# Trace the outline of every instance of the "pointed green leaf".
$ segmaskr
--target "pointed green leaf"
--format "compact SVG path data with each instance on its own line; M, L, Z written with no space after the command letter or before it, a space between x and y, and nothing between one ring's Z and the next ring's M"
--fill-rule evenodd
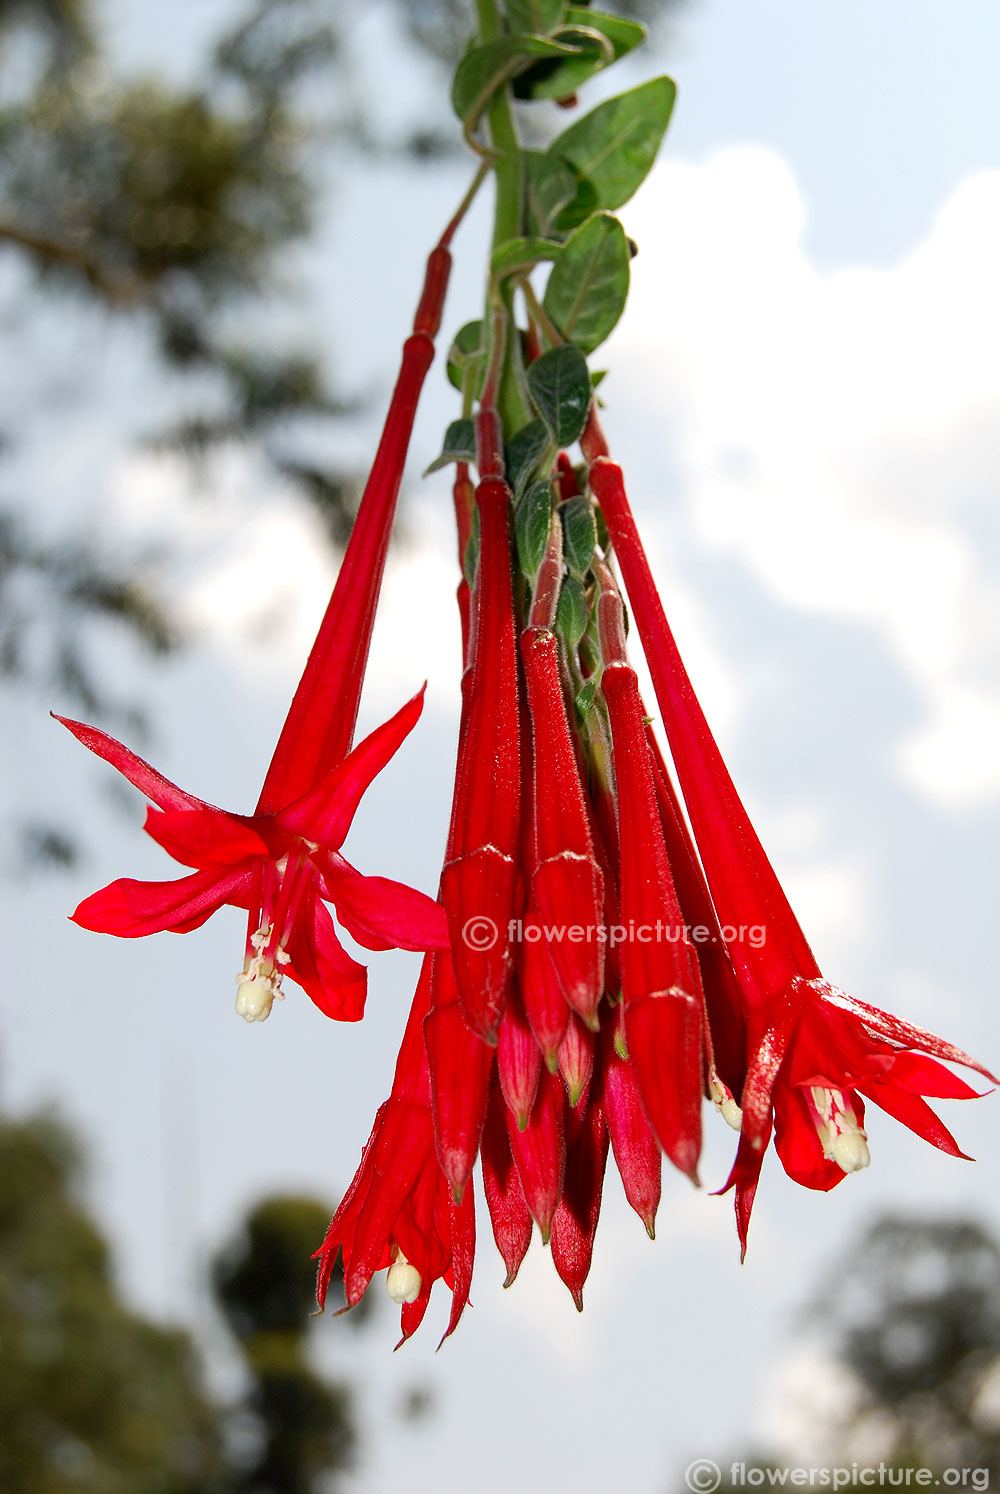
M467 322L461 327L453 340L447 356L447 373L449 381L460 391L463 387L465 373L470 361L483 361L483 326L480 320Z
M572 125L550 145L547 154L565 162L576 172L577 190L571 202L558 214L557 227L571 230L598 209L615 209L628 200L644 179L652 165L669 122L676 93L671 79L662 76L605 102Z
M469 586L474 587L480 551L480 523L478 507L473 507L472 521L463 559L463 574Z
M508 483L517 498L532 476L539 461L552 442L544 420L535 419L523 427L511 438L506 447L506 470Z
M520 565L524 574L534 581L542 561L548 540L552 509L552 497L551 484L547 481L532 484L525 492L515 510L515 534Z
M615 62L638 46L645 40L647 33L645 26L620 16L608 14L586 8L569 7L566 12L565 19L567 25L592 28L601 32L612 44Z
M547 235L560 210L573 199L577 188L576 174L565 162L545 152L526 150L524 154L527 180L526 191L529 213L535 228L541 233Z
M591 566L597 538L594 516L590 500L579 495L561 505L559 511L563 526L563 551L566 564L571 573L582 579Z
M489 268L493 277L498 279L510 274L529 270L538 263L557 259L561 251L561 244L544 238L534 237L512 239L501 245L493 252Z
M564 6L564 0L504 0L504 9L512 32L548 33L561 22Z
M571 652L578 646L587 628L588 614L585 589L581 581L572 575L567 575L563 581L558 602L556 620L556 630L563 638Z
M544 307L563 335L589 354L607 337L621 316L628 295L630 258L627 239L621 223L610 214L600 213L589 219L570 235L553 267L544 295Z
M591 396L591 387L585 358L578 348L570 343L543 354L528 367L527 379L533 400L559 446L569 446L579 438L586 422Z
M515 97L529 99L559 99L571 96L588 81L615 60L614 44L601 34L579 29L564 29L559 34L559 40L567 49L563 55L534 63L515 80L513 90Z
M474 462L477 456L474 423L471 419L460 419L450 423L446 431L441 453L424 471L423 476L427 476L453 462L461 461Z
M585 720L593 706L597 688L597 680L592 678L587 680L575 696L575 704L578 715L581 722Z
M540 36L522 34L501 37L468 51L459 62L453 77L451 99L454 111L463 122L473 125L486 106L493 92L509 79L539 59L574 59L580 54L581 45L574 35L560 42Z

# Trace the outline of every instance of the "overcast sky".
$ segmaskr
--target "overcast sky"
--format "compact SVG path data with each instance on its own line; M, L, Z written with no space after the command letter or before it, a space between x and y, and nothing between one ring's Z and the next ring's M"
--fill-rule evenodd
M627 316L607 346L606 422L693 676L749 807L829 979L998 1062L994 944L1000 755L998 620L1000 142L995 95L1000 9L970 0L846 0L834 8L795 0L693 0L630 77L670 70L680 93L662 161L624 218L639 247ZM452 1494L571 1485L581 1494L664 1491L692 1457L725 1458L797 1425L786 1386L795 1308L836 1271L867 1221L883 1208L972 1210L998 1224L1000 1108L991 1100L944 1109L975 1166L941 1156L879 1114L871 1125L873 1166L827 1196L797 1191L774 1164L765 1168L746 1267L740 1269L730 1204L666 1176L657 1241L650 1245L611 1172L582 1318L537 1242L510 1292L484 1220L471 1313L435 1357L444 1291L417 1340L393 1357L393 1315L356 1340L341 1322L320 1326L328 1352L364 1382L368 1445L352 1490ZM9 886L2 1093L17 1108L53 1099L85 1129L93 1151L91 1195L112 1234L123 1284L146 1309L194 1318L197 1268L249 1201L268 1189L304 1188L333 1197L347 1182L389 1079L416 963L404 955L371 956L369 1011L362 1027L333 1029L295 988L263 1027L245 1027L231 1009L243 938L240 914L224 913L195 935L126 943L84 934L63 919L82 895L118 875L169 876L163 856L140 835L141 805L114 813L106 772L19 701L2 751L12 794L84 825L95 854L71 876ZM108 683L141 691L156 721L155 763L194 792L239 811L251 805L334 573L313 521L240 453L226 453L212 469L212 503L180 468L130 447L159 409L143 348L93 318L14 318L19 272L0 258L0 288L13 355L0 377L23 434L7 477L67 505L92 494L95 520L124 541L170 540L177 607L206 630L207 644L142 681L128 650L107 650ZM418 422L405 512L408 541L391 560L363 715L371 725L429 679L425 718L364 804L347 850L359 867L434 888L450 799L458 691L447 481L417 482L454 407L438 367ZM317 242L299 256L303 332L329 328L333 367L355 387L388 390L428 247L462 189L466 167L376 170L340 162ZM194 0L163 7L111 0L104 7L121 55L135 65L187 67L198 37L231 7ZM378 44L399 118L419 109L427 72L394 43L386 12L374 6L354 43ZM484 217L464 229L443 340L478 308ZM418 1380L434 1389L437 1414L410 1428L395 1415L403 1389ZM732 1138L708 1118L707 1186L723 1181ZM343 454L359 457L379 425L376 413L342 433ZM34 347L37 381L15 379Z

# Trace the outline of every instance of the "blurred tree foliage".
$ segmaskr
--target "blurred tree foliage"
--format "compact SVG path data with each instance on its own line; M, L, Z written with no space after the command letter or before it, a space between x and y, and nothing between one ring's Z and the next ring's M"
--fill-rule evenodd
M796 1466L817 1464L817 1440L826 1466L850 1469L851 1464L900 1470L929 1469L941 1485L955 1482L942 1476L946 1470L968 1470L964 1488L990 1487L1000 1476L1000 1239L976 1219L887 1216L875 1222L856 1246L839 1252L834 1270L807 1313L839 1382L838 1411L824 1405L822 1426L803 1426L811 1447ZM787 1487L788 1465L765 1448L732 1459L774 1473L755 1487ZM736 1494L750 1484L733 1486L724 1475L721 1494ZM971 1483L971 1470L987 1470L977 1480ZM730 1458L721 1459L728 1476Z
M875 1223L839 1274L836 1289L825 1292L818 1305L819 1318L831 1338L836 1359L847 1371L857 1391L849 1420L839 1435L850 1446L861 1436L876 1440L887 1464L928 1467L938 1472L947 1467L988 1468L994 1481L1000 1472L1000 1241L978 1220L889 1217Z
M315 1308L315 1268L311 1258L329 1223L332 1211L311 1198L277 1197L266 1199L251 1212L239 1237L218 1257L213 1274L216 1297L244 1356L252 1387L245 1407L254 1427L247 1464L232 1487L240 1494L318 1494L329 1487L329 1475L349 1468L353 1463L356 1439L350 1388L342 1384L332 1386L310 1368L307 1338ZM368 1314L351 1313L345 1321L358 1326Z
M206 1391L196 1348L188 1334L153 1323L126 1307L115 1289L106 1242L80 1200L81 1158L75 1138L66 1125L44 1116L18 1121L0 1118L0 1484L3 1494L330 1494L358 1451L353 1398L349 1385L329 1382L312 1365L310 1339L319 1324L329 1332L331 1318L315 1319L315 1271L311 1257L330 1220L331 1208L312 1198L272 1196L255 1206L232 1242L221 1252L211 1273L215 1300L241 1354L246 1390L235 1404L220 1405ZM369 1313L356 1312L336 1322L342 1333L365 1324Z
M224 1489L219 1417L205 1396L191 1343L185 1334L156 1326L126 1308L113 1288L106 1243L75 1195L80 1160L71 1133L49 1118L0 1124L0 1486L6 1494L205 1494Z

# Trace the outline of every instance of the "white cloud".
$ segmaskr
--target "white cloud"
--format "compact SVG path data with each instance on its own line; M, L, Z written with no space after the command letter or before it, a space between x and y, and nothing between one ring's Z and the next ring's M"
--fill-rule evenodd
M628 214L629 231L653 252L636 260L632 301L613 350L615 404L629 407L650 434L642 465L678 463L694 521L705 540L737 553L780 599L792 606L869 623L878 628L921 701L925 720L897 749L897 768L910 785L939 803L966 807L1000 795L1000 595L984 555L1000 502L1000 301L995 292L995 266L1000 258L1000 172L970 176L946 203L926 240L894 268L819 272L802 249L805 203L785 163L768 149L744 147L725 151L704 165L663 164Z

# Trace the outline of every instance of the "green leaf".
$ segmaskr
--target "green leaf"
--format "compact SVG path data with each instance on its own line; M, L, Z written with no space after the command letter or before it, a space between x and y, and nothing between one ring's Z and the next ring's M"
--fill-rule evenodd
M624 309L629 289L630 259L627 239L621 223L610 214L600 213L587 220L566 241L550 275L544 297L544 307L562 334L588 354L601 344L615 326Z
M588 679L575 696L575 704L579 719L583 722L593 707L597 687L597 682L595 678Z
M591 397L591 389L585 357L579 349L570 343L543 354L528 367L527 378L533 400L559 447L569 446L578 439L585 426Z
M577 175L577 190L571 202L560 212L556 226L571 230L598 209L615 209L629 199L644 179L652 165L669 122L676 93L675 84L668 78L660 77L605 102L572 125L550 145L547 154L566 162Z
M519 32L548 33L561 22L564 5L564 0L504 0L504 9L512 31Z
M550 445L549 431L543 420L535 419L516 432L506 445L506 473L508 483L516 497L520 495L542 456Z
M474 586L480 551L480 521L478 507L473 507L472 521L463 559L463 574L470 588Z
M466 52L458 64L453 78L451 98L454 111L462 122L474 125L495 90L508 80L538 59L576 58L580 50L579 43L551 40L541 36L520 34L498 38Z
M529 99L558 99L568 97L573 94L594 76L615 60L614 47L607 39L578 29L565 29L559 33L560 40L566 48L566 53L558 58L540 61L514 81L514 97Z
M523 270L529 270L539 262L556 260L561 252L561 244L543 238L514 238L498 247L492 254L490 265L491 275L496 279Z
M645 26L622 17L584 8L570 7L566 12L565 19L568 26L588 27L602 33L613 45L615 62L638 46L645 40L647 33Z
M597 538L596 525L590 500L579 495L561 505L559 511L563 526L563 539L564 555L567 567L571 573L582 579L591 566Z
M474 462L477 456L474 421L470 419L459 419L450 423L446 431L441 453L423 472L424 477L454 462L460 461Z
M556 618L556 630L563 638L571 652L578 646L587 628L588 614L585 589L581 581L570 574L564 578L560 592Z
M483 325L481 320L467 322L455 336L447 356L447 375L453 386L460 390L463 388L465 372L470 362L481 361L483 357Z
M527 181L527 205L534 225L540 233L547 234L559 211L571 201L577 189L576 174L564 161L545 152L529 150L524 152Z
M527 489L515 510L515 534L520 566L525 575L534 581L542 561L548 541L552 510L551 484L546 481L533 484Z

